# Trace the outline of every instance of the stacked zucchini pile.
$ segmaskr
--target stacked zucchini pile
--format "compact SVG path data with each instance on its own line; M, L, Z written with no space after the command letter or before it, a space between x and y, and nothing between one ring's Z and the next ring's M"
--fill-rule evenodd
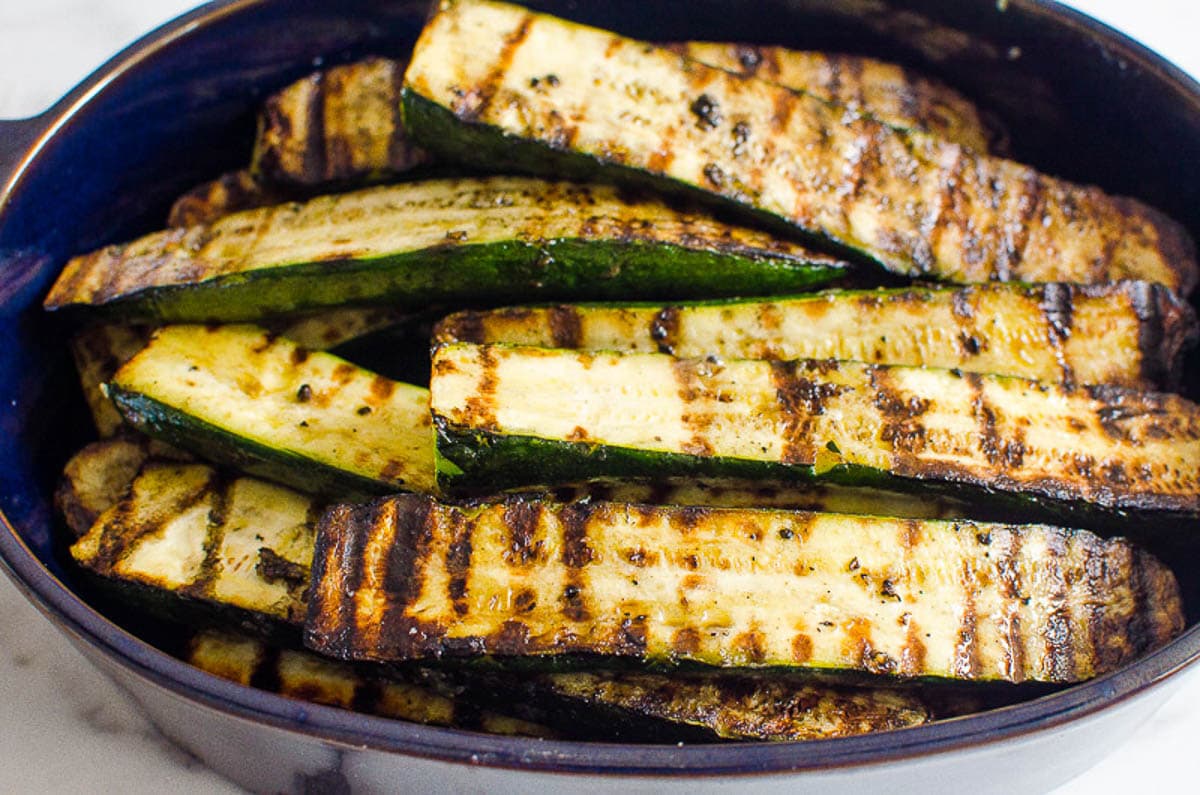
M1142 203L1050 177L996 155L1006 144L968 101L944 86L870 59L701 42L658 47L489 0L449 0L432 15L407 65L379 58L319 72L269 99L250 166L180 198L168 230L72 259L45 304L87 320L73 348L101 437L70 461L58 496L79 566L122 597L197 627L187 658L209 672L293 696L397 718L506 733L631 741L792 740L901 728L1099 676L1172 639L1186 622L1178 582L1164 563L1123 535L1179 538L1200 518L1200 407L1170 391L1197 329L1185 297L1198 277L1192 242L1178 225Z

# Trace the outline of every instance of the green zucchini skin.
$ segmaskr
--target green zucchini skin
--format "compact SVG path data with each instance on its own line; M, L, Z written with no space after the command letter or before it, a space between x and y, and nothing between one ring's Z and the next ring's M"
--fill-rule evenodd
M1186 295L1196 283L1195 246L1181 226L1139 202L1048 177L1015 163L983 156L928 136L902 133L867 117L848 118L845 109L764 81L747 80L655 47L508 4L481 0L443 1L418 40L405 79L404 116L413 140L446 160L528 173L608 180L707 197L840 253L903 275L949 281L1103 282L1129 278L1159 282Z
M521 497L464 506L445 505L420 495L402 495L359 506L335 505L319 521L304 642L321 653L349 660L392 662L484 657L552 668L581 654L593 667L609 661L667 666L686 663L727 669L775 668L841 674L980 680L1070 682L1098 675L1178 634L1184 622L1176 580L1164 566L1123 539L1104 541L1089 533L1034 525L908 520L848 515L587 502L564 504ZM1093 576L1099 565L1114 578Z
M1200 408L1180 397L1108 387L1068 387L973 373L831 361L768 362L741 360L678 359L661 354L589 353L515 346L451 344L435 351L430 398L437 438L437 478L442 491L539 488L610 478L716 478L789 483L821 482L938 495L1015 512L1023 520L1057 521L1103 531L1155 533L1190 527L1200 515L1200 471L1194 466L1200 442Z
M433 487L433 461L429 441L428 390L394 382L325 353L315 352L254 327L171 326L159 330L146 348L124 365L107 386L108 396L130 425L152 436L194 452L207 459L314 494L343 498L388 493L403 489L426 491Z
M69 262L45 302L46 308L87 307L120 313L125 322L236 321L350 305L375 304L420 308L440 302L502 302L542 296L548 299L627 297L653 298L802 292L832 282L846 273L846 264L752 229L725 226L703 215L676 210L655 199L626 196L607 186L585 186L512 177L404 183L235 214L208 225L164 232L78 257Z
M1160 286L1135 281L1101 285L980 284L961 288L917 288L827 291L799 297L749 301L736 299L665 305L631 303L540 306L461 311L442 319L434 333L434 343L499 343L596 351L661 352L687 358L704 357L787 360L800 358L853 360L885 364L938 367L1064 383L1108 384L1147 389L1177 383L1182 352L1196 343L1196 318L1189 306Z

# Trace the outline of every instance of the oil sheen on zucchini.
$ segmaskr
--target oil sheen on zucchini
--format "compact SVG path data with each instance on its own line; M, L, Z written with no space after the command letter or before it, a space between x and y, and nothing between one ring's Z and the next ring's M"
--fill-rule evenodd
M950 281L1102 282L1129 278L1162 283L1184 294L1197 280L1194 245L1181 226L1140 202L1047 176L1020 164L982 155L929 135L902 132L819 99L761 80L749 80L650 45L491 0L444 0L420 36L405 78L405 120L413 139L444 159L497 169L660 186L721 201L901 274Z
M346 659L396 661L488 655L548 666L581 654L592 662L693 663L716 667L813 669L837 673L982 680L1074 682L1108 671L1179 634L1184 622L1176 578L1156 560L1122 539L1105 541L1089 533L1043 526L931 521L781 511L642 506L599 502L555 503L516 497L464 507L441 504L424 495L401 495L358 506L334 506L319 521L305 644L322 653Z
M746 77L766 80L870 116L895 128L923 131L982 153L994 147L998 136L990 131L972 102L949 87L894 64L860 56L788 49L783 47L714 42L688 42L666 46L671 50L708 65Z
M1175 521L1193 522L1200 514L1200 407L1180 397L1105 386L1072 388L1020 379L936 369L818 360L777 361L681 359L662 354L593 353L513 346L453 344L435 350L430 401L438 437L438 479L444 490L537 487L601 478L716 477L885 487L919 493L950 493L970 502L992 503L1064 522L1130 532L1128 516L1143 516L1148 533Z
M149 345L119 370L107 387L108 395L128 422L140 430L215 461L310 492L340 496L389 492L400 489L426 491L434 486L427 390L380 377L327 353L315 352L251 326L169 326L157 331Z
M234 214L206 226L170 230L71 259L45 301L45 307L102 306L120 312L124 321L228 321L359 304L423 307L434 301L488 301L573 298L672 298L694 296L802 292L828 283L845 273L844 263L752 229L727 226L703 214L678 210L651 198L626 195L609 186L591 186L514 177L494 177L399 184Z
M186 655L187 662L207 672L242 685L263 687L286 697L412 722L499 734L551 738L555 733L544 726L475 707L459 699L454 699L394 676L384 677L381 672L367 673L346 664L328 660L308 652L276 647L252 636L206 629L192 637Z
M1177 375L1180 352L1195 340L1196 324L1192 309L1160 286L1137 281L1093 286L994 284L963 287L827 292L797 298L662 305L630 304L524 307L455 313L442 321L435 332L435 342L503 343L600 351L662 352L679 356L760 359L834 358L886 364L921 365L1068 383L1106 383L1142 388L1161 386Z

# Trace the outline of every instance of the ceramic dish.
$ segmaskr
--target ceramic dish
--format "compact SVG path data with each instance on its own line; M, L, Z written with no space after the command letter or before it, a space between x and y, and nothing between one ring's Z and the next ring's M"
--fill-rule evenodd
M244 162L259 99L320 64L407 51L425 16L425 1L235 0L207 5L133 44L42 116L24 122L0 122L0 504L0 559L20 588L85 655L129 692L164 733L234 781L255 791L596 791L799 791L877 792L902 783L902 791L983 793L1040 790L1064 781L1113 749L1172 692L1179 671L1200 658L1196 605L1200 576L1194 552L1167 552L1192 601L1188 630L1173 643L1108 676L1021 705L897 732L809 743L667 747L559 742L481 735L380 719L293 701L217 679L185 665L134 634L146 629L83 601L59 539L49 499L60 464L89 434L60 324L40 312L40 298L67 257L159 226L171 198L193 184ZM1027 0L928 0L903 3L866 0L678 1L619 0L603 3L543 2L536 7L647 39L725 39L857 52L902 61L940 76L990 108L1012 130L1017 157L1054 173L1148 200L1183 222L1200 238L1200 86L1159 58L1108 28L1053 3ZM1193 396L1200 365L1193 360L1188 371Z

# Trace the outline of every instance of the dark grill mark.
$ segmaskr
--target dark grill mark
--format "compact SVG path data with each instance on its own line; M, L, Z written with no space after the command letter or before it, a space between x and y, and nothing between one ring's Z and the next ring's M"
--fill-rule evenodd
M448 594L456 614L462 616L467 614L469 608L466 601L473 548L472 539L475 523L467 520L463 513L455 511L449 517L452 539L447 551L446 560L446 569L448 577Z
M915 621L910 617L907 622L905 643L901 651L899 665L899 673L906 676L917 676L924 673L926 666L926 658L927 650L921 638L920 629Z
M1045 646L1045 660L1043 664L1043 676L1052 682L1069 682L1075 679L1076 669L1073 648L1074 643L1069 595L1069 587L1063 567L1069 553L1065 535L1060 532L1048 532L1046 536L1047 552L1041 564L1047 588L1047 603L1052 609L1046 619L1043 634Z
M306 587L309 581L309 569L304 565L288 560L268 547L262 547L258 550L259 560L255 567L256 573L264 580L271 582L284 582L291 590Z
M1069 386L1074 382L1073 369L1067 359L1065 346L1072 333L1074 295L1070 285L1050 283L1043 286L1040 308L1046 323L1047 339L1053 350L1062 375L1063 383Z
M212 582L219 572L221 564L219 555L226 528L226 520L232 484L218 475L212 488L212 504L207 517L206 535L203 544L204 557L197 576L187 585L180 589L181 593L203 597L211 591Z
M526 13L516 29L504 41L500 51L496 56L493 67L488 74L475 88L468 102L464 102L460 108L455 109L460 119L469 122L477 121L485 114L509 68L516 51L527 37L534 17Z
M1003 440L999 436L995 411L985 397L982 377L977 373L965 373L964 376L970 385L973 393L972 408L975 419L979 426L979 442L980 448L991 465L1001 469L1006 463Z
M777 400L785 420L784 441L781 462L788 464L811 464L814 459L814 448L811 433L814 422L812 417L824 414L825 402L847 391L846 387L801 377L798 373L798 362L771 361L770 367Z
M556 348L575 349L581 347L582 339L581 317L579 311L574 307L566 305L552 307L547 310L548 320L550 327L552 340Z
M810 660L812 656L813 648L812 639L807 635L803 633L797 633L793 638L791 642L792 660L797 663L802 664Z
M438 325L434 338L439 342L465 342L479 344L487 342L485 330L484 314L476 311L466 310L451 316Z
M325 110L326 104L326 81L324 73L319 72L309 77L313 91L308 96L308 103L305 109L306 117L306 136L302 164L304 182L322 182L328 178L328 164L326 160Z
M563 537L563 564L572 569L582 569L594 560L594 553L588 542L588 524L599 507L588 502L580 501L563 506L559 514Z
M678 342L679 324L679 308L675 306L666 306L653 316L649 330L650 336L655 342L660 353L673 355Z
M510 544L504 555L505 561L511 566L527 566L538 561L543 544L539 539L535 541L543 510L542 504L538 501L519 498L513 498L506 501L503 508L503 523L509 529Z
M385 557L382 587L387 596L383 616L377 619L380 645L389 650L398 650L401 657L414 656L436 646L433 642L444 630L411 617L408 612L411 605L421 592L433 533L441 512L435 512L436 505L431 498L407 495L377 502L373 506L371 527L380 528L391 522L394 527L392 542ZM358 627L360 633L367 628ZM377 528L374 533L383 535Z
M685 627L680 629L675 632L672 638L671 645L673 654L682 657L688 657L696 654L700 647L700 633L694 628Z
M515 620L505 620L498 631L487 640L487 647L490 652L499 655L519 655L528 651L531 645L530 628L522 622Z
M635 617L627 618L621 621L613 639L613 653L622 656L631 656L640 657L644 655L646 648L646 616L639 615Z
M996 573L1001 595L1005 599L1002 632L1002 641L1004 653L1005 675L1011 681L1019 683L1026 678L1026 665L1019 610L1020 603L1023 598L1019 564L1022 536L1015 528L1006 528L1002 531L993 533Z
M494 347L484 345L478 349L479 359L480 379L473 396L466 399L464 424L481 429L494 429L498 425L495 413L498 381L496 372L498 363Z
M925 448L926 430L920 418L929 409L930 401L916 396L906 396L895 385L891 370L884 367L870 367L867 372L873 392L873 404L880 412L882 417L881 438L892 445L894 451L912 455L919 453Z
M974 679L980 675L981 665L977 640L978 618L975 602L975 594L979 587L978 579L970 562L963 560L961 579L963 590L963 609L955 649L952 671L957 678Z
M680 397L685 408L681 420L693 434L681 447L681 451L689 455L702 456L713 456L713 446L706 436L706 432L713 421L713 414L698 409L702 400L715 398L704 376L700 371L704 364L703 360L679 359L671 362Z

